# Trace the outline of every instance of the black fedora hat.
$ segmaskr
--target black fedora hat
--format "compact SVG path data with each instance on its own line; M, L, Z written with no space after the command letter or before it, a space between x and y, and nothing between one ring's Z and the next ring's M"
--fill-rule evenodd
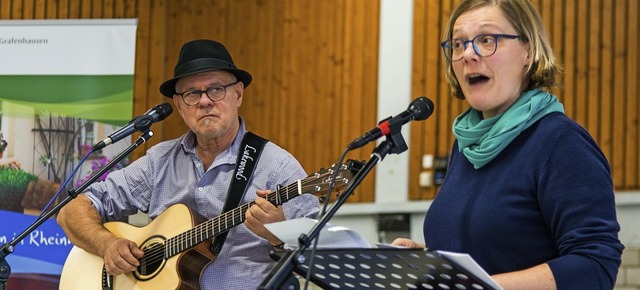
M247 72L236 67L231 56L225 47L220 43L212 40L202 39L198 39L186 43L182 46L178 60L174 70L174 77L161 84L160 91L166 97L172 98L175 93L175 85L179 78L199 73L216 70L223 70L228 71L235 75L237 79L246 87L252 82L252 76Z

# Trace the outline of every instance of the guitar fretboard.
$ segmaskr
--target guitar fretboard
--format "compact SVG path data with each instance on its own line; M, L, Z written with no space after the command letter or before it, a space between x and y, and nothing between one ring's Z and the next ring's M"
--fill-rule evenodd
M169 258L193 247L206 240L228 231L232 228L244 222L246 211L256 203L253 201L235 208L216 217L200 224L189 230L167 240L164 246L164 252L165 258ZM313 193L321 191L324 187L323 184L328 184L330 176L334 170L329 170L323 174L317 173L311 176L288 185L284 187L277 188L276 191L266 195L264 198L272 204L276 206L281 205L291 199L306 193ZM345 180L342 171L336 178L336 180Z

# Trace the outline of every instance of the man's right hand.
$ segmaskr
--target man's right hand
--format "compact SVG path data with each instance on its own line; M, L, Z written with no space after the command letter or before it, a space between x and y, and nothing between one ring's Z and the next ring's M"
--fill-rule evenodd
M143 257L144 253L143 251L139 249L135 243L129 240L121 238L117 238L114 242L110 243L105 252L104 256L105 268L108 274L115 276L133 271L140 265L139 259Z

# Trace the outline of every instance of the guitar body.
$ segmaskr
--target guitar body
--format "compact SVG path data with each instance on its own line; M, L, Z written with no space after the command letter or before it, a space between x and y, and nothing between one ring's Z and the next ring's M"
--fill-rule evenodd
M161 259L145 268L149 271L137 271L113 277L113 290L130 289L200 289L199 278L204 268L216 258L210 251L210 239L181 253L166 259ZM111 222L105 223L105 227L118 237L124 237L136 243L143 250L163 243L167 239L189 230L207 220L181 204L177 204L170 207L149 224L143 227L137 227L121 222ZM102 289L102 275L104 263L103 258L85 251L77 247L73 247L63 267L60 283L60 289Z

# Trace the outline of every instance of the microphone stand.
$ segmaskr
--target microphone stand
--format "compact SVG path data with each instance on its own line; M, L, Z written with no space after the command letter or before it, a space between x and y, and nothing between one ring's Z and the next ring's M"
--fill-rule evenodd
M308 234L301 234L298 239L298 245L297 249L285 253L274 267L271 272L257 289L261 290L292 289L298 289L297 280L293 279L291 274L295 267L305 263L305 258L302 254L309 246L312 241L317 238L321 230L343 204L350 195L352 195L355 189L378 162L382 161L388 153L395 154L402 153L408 149L405 141L401 133L402 122L389 123L390 129L390 134L386 136L386 140L380 143L374 150L369 161L363 167L354 177L353 181L338 198L334 204L322 218L315 225Z
M83 192L86 188L94 182L103 174L114 166L135 149L148 140L153 134L152 130L147 130L133 143L99 170L93 173L88 180L84 182L76 189L69 190L69 196L67 197L46 213L38 217L35 222L9 243L4 244L0 249L0 290L5 290L6 284L11 273L11 268L5 258L15 250L15 246L19 243L32 232L73 199L75 199L79 193Z

